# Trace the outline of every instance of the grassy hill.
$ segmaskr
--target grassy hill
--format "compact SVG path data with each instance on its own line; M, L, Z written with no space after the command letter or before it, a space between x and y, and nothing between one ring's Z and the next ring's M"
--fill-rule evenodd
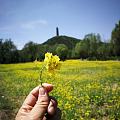
M52 46L50 45L60 44L64 44L70 49L74 48L76 44L77 43L81 40L76 38L65 36L56 36L54 37L53 37L49 39L45 42L42 44L45 45L46 44Z

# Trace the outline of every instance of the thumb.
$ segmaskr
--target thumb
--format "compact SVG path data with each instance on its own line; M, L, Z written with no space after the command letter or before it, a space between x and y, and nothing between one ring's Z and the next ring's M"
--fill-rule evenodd
M37 101L31 112L31 117L32 115L35 120L37 119L42 120L47 110L49 103L49 99L47 91L44 87L40 87L39 90L38 100Z

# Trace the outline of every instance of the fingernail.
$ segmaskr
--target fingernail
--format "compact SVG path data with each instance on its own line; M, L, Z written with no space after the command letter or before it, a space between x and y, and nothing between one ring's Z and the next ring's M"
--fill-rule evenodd
M46 91L43 87L40 87L39 91L39 95L45 95Z

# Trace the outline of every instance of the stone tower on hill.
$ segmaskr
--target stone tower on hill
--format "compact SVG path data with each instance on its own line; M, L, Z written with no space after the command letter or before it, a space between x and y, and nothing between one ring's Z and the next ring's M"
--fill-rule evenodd
M56 29L56 36L59 36L59 30L57 26Z

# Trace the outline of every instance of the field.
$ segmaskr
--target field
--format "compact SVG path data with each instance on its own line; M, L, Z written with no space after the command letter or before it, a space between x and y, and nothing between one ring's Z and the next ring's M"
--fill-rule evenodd
M51 95L55 97L58 101L58 105L62 113L62 120L119 120L120 118L120 62L118 61L89 61L71 60L67 60L69 61L61 62L62 65L60 70L56 72L56 75L51 77L47 75L44 73L42 79L43 77L43 82L46 82L51 83L54 85L54 89ZM0 111L4 111L9 119L13 119L16 113L20 107L26 96L34 87L40 84L41 83L37 80L39 76L38 71L40 67L41 69L42 63L41 61L37 66L33 63L13 64L4 65L0 65Z

